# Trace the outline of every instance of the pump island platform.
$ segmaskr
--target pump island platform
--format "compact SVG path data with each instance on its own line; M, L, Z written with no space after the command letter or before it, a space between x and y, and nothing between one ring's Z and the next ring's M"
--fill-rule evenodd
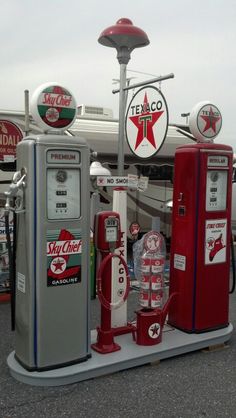
M121 350L108 354L101 354L92 350L92 356L87 361L70 366L47 371L35 372L29 372L20 365L15 358L15 351L11 352L7 359L7 361L11 375L17 380L30 385L39 386L57 386L71 384L138 366L202 349L223 344L229 340L233 331L233 327L231 322L228 327L214 331L207 332L200 334L189 334L176 329L166 324L163 331L163 339L161 343L153 346L143 346L137 345L133 339L131 333L115 337L116 342L121 346ZM91 343L96 342L97 334L97 330L91 330Z

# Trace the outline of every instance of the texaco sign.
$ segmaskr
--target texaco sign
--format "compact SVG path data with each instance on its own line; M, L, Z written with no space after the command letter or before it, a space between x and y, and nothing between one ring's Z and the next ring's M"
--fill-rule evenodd
M222 123L222 117L219 109L215 105L208 102L200 102L193 108L190 114L189 125L191 132L199 142L212 142L215 137L217 136L221 129Z
M168 108L164 96L156 87L150 86L145 86L136 93L132 99L129 105L126 116L126 135L128 144L132 152L140 158L150 158L158 152L163 144L168 130Z

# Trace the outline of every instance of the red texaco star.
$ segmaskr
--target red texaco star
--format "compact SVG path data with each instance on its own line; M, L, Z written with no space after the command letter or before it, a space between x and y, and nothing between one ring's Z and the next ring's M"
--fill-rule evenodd
M215 116L213 111L211 106L210 109L209 115L206 116L200 115L202 119L206 122L206 124L203 131L204 132L211 128L214 132L215 134L216 132L216 123L222 118L219 116Z
M158 324L154 324L150 330L152 332L152 336L153 336L157 335L158 337L159 329L160 327L156 325Z
M153 127L154 125L163 113L165 111L161 111L151 112L147 110L148 98L147 100L147 95L145 92L144 100L143 105L144 103L144 112L140 115L130 117L130 119L138 129L137 138L136 137L135 151L141 143L145 138L152 144L154 148L157 148L153 132Z
M53 263L54 272L58 271L56 270L63 271L63 267L65 263L65 261L60 261L60 259L56 259L58 260L54 260Z

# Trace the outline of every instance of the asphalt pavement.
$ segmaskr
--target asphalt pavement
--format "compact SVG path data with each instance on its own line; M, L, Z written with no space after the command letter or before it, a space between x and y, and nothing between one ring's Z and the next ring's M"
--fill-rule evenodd
M225 347L214 351L201 350L164 360L154 365L149 364L116 373L70 385L57 387L39 387L27 385L19 382L11 377L6 361L8 355L14 348L14 334L10 329L10 303L0 303L0 418L34 418L59 418L63 417L74 418L78 417L95 418L117 418L121 417L134 418L219 418L236 417L236 334L235 329L230 340ZM98 301L94 299L91 303L91 328L93 329L100 323L100 313ZM133 319L135 309L137 309L137 294L133 292L129 295L128 308L128 319ZM236 292L230 296L230 321L236 328Z

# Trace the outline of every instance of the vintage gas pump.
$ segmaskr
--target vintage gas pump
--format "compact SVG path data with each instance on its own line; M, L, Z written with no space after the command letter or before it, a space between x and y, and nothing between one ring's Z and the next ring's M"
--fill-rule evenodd
M170 307L169 316L169 323L177 328L189 332L202 332L227 327L229 322L228 313L229 295L230 249L231 225L231 196L232 162L233 152L230 146L211 143L195 143L197 144L183 146L178 148L175 155L175 171L173 205L170 280L170 294L176 290L179 294Z
M124 303L128 296L129 290L129 276L128 267L124 258L113 251L121 246L121 234L120 217L118 213L113 211L103 211L105 212L100 212L95 215L95 224L94 229L95 247L100 255L100 261L98 261L99 269L97 275L97 292L101 305L101 326L97 328L97 342L92 344L92 348L102 354L104 354L120 350L120 346L114 342L114 336L123 332L129 332L132 330L132 326L120 327L123 329L113 329L111 322L111 310L118 308ZM118 302L112 302L112 259L118 258L119 263L118 268L126 277L126 287L124 289L122 280Z
M27 136L17 147L17 172L9 189L6 210L9 210L9 200L12 195L16 195L16 205L15 210L17 217L16 254L15 358L25 369L39 371L56 368L86 360L90 355L89 302L89 215L88 203L89 177L89 147L83 139L59 134L55 133L35 136ZM41 116L51 124L52 114L60 127L68 121L72 107L70 93L57 86L49 87L40 94ZM63 102L70 109L58 109L53 113L53 104L50 105L50 111L41 103L47 99L58 103Z

